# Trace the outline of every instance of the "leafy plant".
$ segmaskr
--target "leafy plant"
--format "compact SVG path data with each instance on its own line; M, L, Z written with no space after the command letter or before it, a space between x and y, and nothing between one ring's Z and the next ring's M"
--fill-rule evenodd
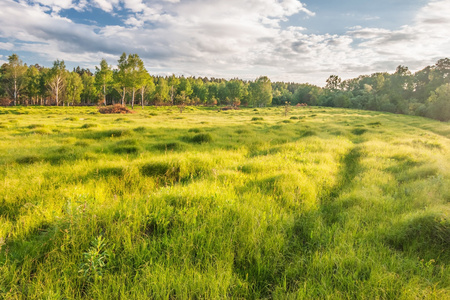
M107 244L105 240L102 236L98 236L91 242L91 246L87 252L83 253L83 261L81 264L78 272L82 274L83 277L90 281L101 279L105 271L107 265L107 261L109 254L106 248Z

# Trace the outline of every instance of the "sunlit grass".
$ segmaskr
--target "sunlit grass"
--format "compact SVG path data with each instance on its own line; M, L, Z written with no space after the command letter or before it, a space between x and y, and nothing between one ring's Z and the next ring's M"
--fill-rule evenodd
M134 115L98 115L95 108L0 108L0 298L52 299L69 298L103 299L132 298L258 298L403 299L420 298L443 299L450 297L450 209L450 174L449 149L450 125L421 118L354 110L314 108L293 108L287 117L282 107L220 111L210 108L187 107L183 113L171 107L137 109Z

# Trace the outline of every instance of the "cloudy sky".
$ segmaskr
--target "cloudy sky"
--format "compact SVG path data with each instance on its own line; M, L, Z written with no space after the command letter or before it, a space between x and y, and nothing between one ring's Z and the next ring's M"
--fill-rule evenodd
M336 74L345 79L381 71L393 72L398 65L405 65L414 71L435 63L440 58L450 57L450 0L220 0L15 0L0 0L0 63L5 62L11 53L17 53L25 63L51 66L55 59L64 60L69 69L78 66L93 69L103 57L114 67L122 52L139 54L151 74L158 75L171 74L231 78L254 79L261 75L267 75L274 81L278 80L311 83L323 86L329 75Z

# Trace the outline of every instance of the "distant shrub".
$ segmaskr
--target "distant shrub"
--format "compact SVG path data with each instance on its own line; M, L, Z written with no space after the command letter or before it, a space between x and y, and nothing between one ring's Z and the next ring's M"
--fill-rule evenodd
M8 98L3 97L1 98L0 99L0 106L9 106L11 104L12 100Z
M369 126L376 126L377 127L382 125L382 123L378 121L379 122L376 122L368 123Z
M187 131L189 132L198 133L202 132L202 129L196 128L192 128Z
M300 117L293 116L289 118L293 120L298 120L299 118Z
M123 106L119 104L115 104L115 105L103 107L100 107L98 110L99 113L104 114L121 114L132 113L134 112L130 110L124 106Z
M208 133L201 133L196 135L195 135L191 138L191 142L199 144L206 143L208 143L212 141L213 139L212 135Z
M292 121L290 120L283 120L282 123L292 123Z
M254 117L250 120L253 121L260 121L265 120L261 117Z
M221 109L222 111L235 110L240 110L240 108L236 106L225 106L227 107L222 107Z

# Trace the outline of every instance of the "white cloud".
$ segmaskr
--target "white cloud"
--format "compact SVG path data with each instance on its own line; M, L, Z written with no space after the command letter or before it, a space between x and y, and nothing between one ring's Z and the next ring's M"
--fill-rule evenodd
M396 30L389 30L381 28L355 28L349 31L348 35L356 39L360 39L365 40L359 44L359 48L371 51L376 56L368 62L375 64L380 61L407 62L412 63L416 67L423 66L425 60L435 61L437 59L449 55L450 43L449 37L450 33L450 0L441 0L439 1L432 1L418 12L411 24L403 26Z
M268 75L274 80L282 80L323 84L330 74L338 74L343 77L354 77L364 73L387 71L399 64L405 64L411 67L422 67L448 55L450 19L450 0L432 1L421 9L410 23L398 29L352 27L344 35L308 34L305 28L298 26L286 26L284 21L297 14L310 17L315 15L297 0L188 0L184 1L170 0L110 0L72 1L40 0L38 5L3 0L5 3L0 11L0 36L10 42L0 44L6 50L19 50L39 53L51 60L58 59L96 65L103 56L114 64L122 52L137 53L143 58L150 71L202 76L255 78L260 75ZM123 20L124 26L101 26L77 24L56 14L50 15L48 9L55 11L69 7L81 10L90 7L97 7Z
M94 5L95 6L107 12L109 12L113 11L114 7L118 5L119 4L119 0L92 0Z
M0 50L6 50L10 51L14 49L14 45L13 43L5 42L7 43L1 42L0 43Z

